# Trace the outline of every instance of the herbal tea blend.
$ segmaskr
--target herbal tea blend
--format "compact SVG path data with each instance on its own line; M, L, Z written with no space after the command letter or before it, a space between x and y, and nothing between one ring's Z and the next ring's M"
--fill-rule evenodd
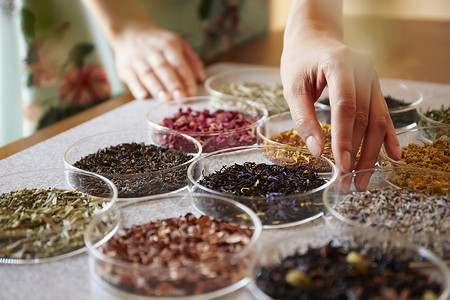
M124 143L100 149L95 153L90 154L82 158L73 165L80 169L104 175L109 179L118 187L119 193L119 197L140 197L173 191L181 188L187 185L186 172L188 167L185 163L192 159L191 155L175 150L164 148L154 145L148 145L132 142L134 143Z
M8 245L0 248L0 258L28 259L53 257L77 250L84 246L83 234L92 214L101 209L106 203L104 199L90 197L75 190L66 190L54 188L47 189L24 189L5 193L0 195L0 236Z
M196 138L202 145L203 152L210 152L233 147L251 145L256 143L256 128L248 128L258 121L258 117L254 117L250 115L246 115L236 110L228 110L220 109L212 113L207 109L199 111L188 108L184 112L181 107L178 113L171 117L164 118L160 125L172 129L189 134Z
M285 257L277 264L266 266L262 268L256 279L257 286L266 294L275 299L402 299L436 299L443 289L440 284L427 275L411 267L412 258L407 256L400 249L385 251L375 248L364 250L359 247L350 247L336 246L331 243L317 248L311 247L304 253L298 251L291 255Z
M296 198L294 197L282 197L306 193L325 184L327 180L321 177L315 172L304 166L284 166L265 164L257 164L253 162L247 162L243 164L236 164L222 167L220 170L202 178L199 182L202 186L222 193L239 196L256 197L250 200L236 199L255 211L260 218L263 224L273 224L272 225L301 220L317 214L321 211L322 202L320 200L320 195L315 196L313 195Z
M143 224L121 229L110 239L100 247L100 251L107 256L114 259L135 264L136 270L131 273L130 269L111 266L106 267L102 275L108 281L129 292L151 296L183 296L207 293L230 285L244 278L249 261L245 258L233 258L235 254L241 252L249 242L253 233L252 229L235 224L212 219L207 215L203 215L197 218L189 212L184 217L163 219ZM139 265L149 267L144 269L137 269Z
M426 143L422 145L411 143L407 146L402 148L402 157L400 163L415 167L426 168L443 171L450 172L450 140L448 136L443 136L430 143Z
M302 139L295 128L290 130L281 132L280 134L269 137L269 139L275 142L283 144L301 148L303 149L307 149L306 143ZM331 125L326 123L320 122L320 124L324 133L325 139L324 149L323 156L329 159L334 163L334 158L333 154L331 150ZM268 142L264 142L264 144L268 144Z
M265 83L267 84L259 83L247 83L234 83L226 84L220 87L218 91L225 94L235 96L240 98L247 99L254 101L266 107L270 115L284 112L289 111L289 107L283 95L283 88L281 84L277 83Z
M429 118L437 122L445 124L450 124L450 107L449 105L446 109L443 104L442 107L440 109L428 110L424 115Z
M439 252L448 252L449 240L444 245L444 236L450 232L450 193L438 194L433 194L407 189L398 188L391 186L387 186L382 188L372 189L362 192L352 192L334 206L336 212L353 221L385 231L394 232L401 235L406 234L415 235L419 234L423 235L434 236L425 246ZM441 235L440 239L436 238Z

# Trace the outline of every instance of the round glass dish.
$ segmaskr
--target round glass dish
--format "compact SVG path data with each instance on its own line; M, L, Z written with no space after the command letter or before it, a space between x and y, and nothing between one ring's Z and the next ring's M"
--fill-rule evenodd
M256 146L239 147L218 151L204 155L189 166L188 170L189 192L203 193L230 198L251 208L260 218L265 229L281 228L294 226L306 223L321 217L323 213L322 200L323 191L337 176L336 166L329 160L323 157L316 158L307 151L287 146L274 146L254 145ZM210 184L205 184L202 180L222 171L225 168L231 168L236 165L243 166L245 163L276 165L280 169L287 166L298 167L307 166L309 170L298 171L312 178L305 181L305 178L295 178L296 183L307 182L313 187L309 190L302 187L296 187L307 192L297 192L290 195L283 195L283 191L287 190L288 181L283 177L277 178L272 174L266 175L267 170L261 171L260 175L255 174L242 180L237 180L250 174L237 174L232 170L227 181L230 186L221 186L217 183L217 188L209 188ZM271 188L266 196L247 196L234 193L229 189L252 189L259 185L265 188L273 185L278 185ZM284 183L276 183L280 181L284 179ZM289 184L290 188L296 184ZM230 180L235 180L232 185ZM317 182L317 187L313 188Z
M444 171L450 171L450 127L434 126L429 127L419 127L412 129L398 132L397 136L402 153L402 158L398 161L393 160L388 156L384 147L380 150L379 163L382 166L407 166L423 168L427 168Z
M267 145L287 145L303 149L307 149L306 145L295 130L295 125L292 119L290 112L285 112L271 116L265 119L257 129L258 144ZM322 124L325 137L326 144L324 148L323 156L329 159L334 163L334 157L331 148L331 111L328 109L324 109L316 108L316 114L318 121Z
M183 129L176 129L176 131L183 133L195 138L201 143L203 152L206 153L238 146L252 145L257 143L256 134L256 129L259 125L267 116L267 111L264 107L249 100L244 100L233 97L222 98L220 104L216 102L211 96L201 96L182 99L178 101L172 101L161 103L149 110L147 114L147 121L151 128L169 128L163 125L163 122L173 122L173 118L177 118L177 122L184 124ZM193 112L192 116L192 122L186 123L187 116L176 116L181 112L186 113L190 108ZM235 113L235 115L220 113L221 110ZM180 124L174 124L169 127L179 127ZM196 126L195 131L192 127L191 123ZM213 128L213 126L220 127L220 125L225 128Z
M411 291L418 288L415 284L404 282L405 286L399 284L405 277L412 278L417 278L416 272L430 278L439 285L436 292L431 293L433 286L428 282L426 291L422 288L419 294L410 299L427 299L423 295L436 296L432 299L445 300L450 296L450 271L443 261L427 249L411 244L390 236L371 232L358 228L331 228L327 226L314 228L314 230L299 231L284 238L271 241L262 247L252 261L252 281L248 286L255 298L259 300L272 299L407 299L400 297L396 297L395 289L391 290L385 286L396 286L400 290L407 289ZM388 294L395 296L388 298ZM378 277L372 276L379 273ZM387 294L380 295L383 291Z
M420 104L417 108L417 113L419 117L418 125L422 127L433 126L443 126L447 128L450 128L449 112L450 108L450 94L446 94L448 95L444 95L426 98ZM434 117L428 116L429 113L434 112ZM447 122L446 124L444 116L447 116Z
M16 173L0 176L0 263L9 264L27 264L51 262L78 254L85 251L83 233L88 224L90 217L107 210L117 200L117 189L109 180L102 176L87 172L74 170L60 169L46 169Z
M325 219L331 223L342 222L357 228L366 228L379 232L389 232L398 238L402 238L414 243L425 247L444 259L450 258L450 202L450 172L440 172L435 170L406 167L383 167L357 171L352 174L345 175L340 177L326 188L323 194L323 202L327 211Z
M77 142L68 148L64 154L64 163L67 168L77 170L82 168L107 177L117 186L119 199L130 199L143 198L155 195L183 191L187 186L186 170L189 164L201 155L202 148L199 142L190 136L162 128L149 128L145 130L122 130L102 133L85 138ZM148 163L155 161L154 169L161 168L150 172L146 171L146 165L139 165L139 171L133 172L137 169L138 163L142 163L143 159L149 157ZM98 158L88 160L79 165L81 160L94 155ZM123 149L118 147L121 143L135 145ZM142 154L145 148L149 148L147 157L143 157ZM165 154L154 155L158 149ZM104 149L114 147L109 152ZM169 168L162 164L168 164L170 161ZM134 160L137 156L142 158Z
M205 90L212 96L217 97L217 101L226 96L231 95L242 99L251 100L264 106L268 111L269 115L277 114L282 112L289 111L289 107L284 97L279 68L265 67L255 67L251 68L242 68L235 70L221 72L211 76L205 82Z
M124 202L92 220L85 234L85 242L88 249L90 268L90 272L97 282L113 294L129 299L210 299L226 295L239 289L249 283L248 268L262 230L260 220L252 211L243 205L228 199L206 194L199 195L180 193L176 194L155 196L151 199ZM131 247L139 237L126 235L138 228L149 243L139 242L139 249ZM124 253L135 261L125 260ZM191 223L184 223L180 220L189 219ZM114 247L123 249L115 251ZM122 242L116 236L121 236ZM144 258L149 260L144 264ZM246 233L244 238L242 232Z
M416 109L423 100L423 96L420 90L403 82L387 79L380 79L381 88L389 109L390 116L396 129L401 130L407 129L415 127L418 120ZM329 103L328 92L326 88L322 95L315 105L320 108L330 108Z

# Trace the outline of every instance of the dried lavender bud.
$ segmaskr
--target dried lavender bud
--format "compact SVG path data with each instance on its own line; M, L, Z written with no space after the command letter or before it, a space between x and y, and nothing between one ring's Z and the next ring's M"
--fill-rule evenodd
M258 117L254 117L250 115L246 115L238 111L220 109L212 113L207 108L202 111L198 111L188 108L185 112L181 107L178 113L171 117L164 118L160 125L183 133L190 134L198 140L202 145L202 150L206 153L214 151L233 147L251 145L256 143L256 128L251 126L258 121ZM174 140L179 137L173 136Z
M405 299L400 297L407 295L409 299L422 299L440 294L442 290L441 285L427 275L411 267L412 258L401 249L391 249L387 251L376 248L361 249L360 247L336 246L332 242L319 248L310 247L305 253L296 252L292 255L281 258L280 263L262 267L255 281L258 287L266 294L275 299L384 299L388 294L393 297L388 299ZM360 264L362 260L366 262L363 274L354 268L355 263ZM308 277L311 281L306 280L308 284L296 284ZM351 263L345 261L350 257Z
M187 180L186 175L188 165L182 165L192 159L192 155L175 150L161 147L154 145L148 145L132 142L134 143L124 143L100 149L96 152L88 155L75 162L74 166L80 169L100 174L108 178L118 187L119 193L119 197L129 198L130 197L139 197L170 192L181 188L187 185ZM155 173L159 171L165 171L163 172Z
M392 186L387 186L382 188L372 189L362 192L352 192L334 206L336 212L353 221L363 224L385 231L395 232L400 235L409 234L412 236L419 234L436 235L446 235L450 230L450 198L448 193L444 194L431 194L409 189L396 188ZM438 252L444 251L444 257L449 249L445 249L450 245L432 239L430 243L427 242L423 245Z
M235 224L211 219L208 215L203 215L198 218L189 213L179 218L169 218L121 229L99 249L106 255L120 261L132 263L138 266L149 266L132 272L127 268L122 268L119 264L114 266L106 265L100 272L102 277L109 282L114 283L119 288L137 294L151 296L185 296L206 293L228 286L244 278L249 261L247 257L236 258L235 254L242 252L250 240L253 233L252 229Z

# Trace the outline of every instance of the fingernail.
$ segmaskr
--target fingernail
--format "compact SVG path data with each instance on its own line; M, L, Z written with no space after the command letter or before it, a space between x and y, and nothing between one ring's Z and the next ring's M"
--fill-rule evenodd
M145 91L143 90L139 90L141 91L137 91L135 94L136 99L143 99L147 97L147 95Z
M340 168L343 173L347 173L351 171L350 169L351 161L351 157L350 152L346 151L342 153L341 157L339 163L340 161Z
M179 90L175 90L173 93L173 98L176 99L180 99L185 97L184 93L180 92Z
M321 152L321 149L318 143L316 138L313 136L309 136L306 140L306 144L309 150L313 155L317 157L320 156Z
M356 188L360 191L365 191L370 181L372 173L371 175L371 173L367 171L357 175L359 180L355 180L355 184Z
M166 92L161 90L161 91L158 92L158 99L161 101L165 102L169 100L168 98L168 94Z

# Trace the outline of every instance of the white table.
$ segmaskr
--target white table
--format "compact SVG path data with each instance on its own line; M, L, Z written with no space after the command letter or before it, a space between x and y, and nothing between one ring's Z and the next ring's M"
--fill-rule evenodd
M26 265L0 265L0 300L40 299L51 300L113 299L118 299L98 285L89 274L88 267L88 255L84 253L79 255L50 263ZM123 129L133 129L146 128L145 113L157 102L154 100L135 100L129 103L29 148L4 159L0 161L0 176L7 174L35 169L63 167L63 153L74 142L88 136L107 131ZM403 81L421 90L425 97L442 94L450 94L450 84L438 84L422 82ZM309 224L289 229L264 231L261 238L262 242L267 241L294 233L298 230L316 230L321 223L320 219L313 224ZM248 289L244 288L239 291L224 298L226 299L254 299ZM209 74L224 70L229 70L241 65L223 63L211 66L208 70Z

